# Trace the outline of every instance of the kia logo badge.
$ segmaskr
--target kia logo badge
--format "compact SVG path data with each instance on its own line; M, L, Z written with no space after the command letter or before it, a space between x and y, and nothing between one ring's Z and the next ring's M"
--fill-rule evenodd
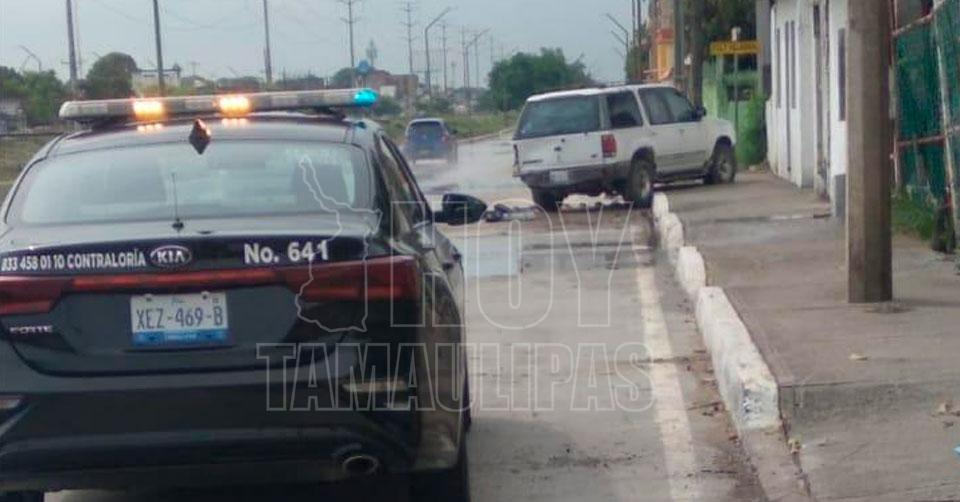
M153 266L166 269L171 269L183 267L191 263L193 259L192 251L184 246L170 245L156 247L150 253L150 261Z

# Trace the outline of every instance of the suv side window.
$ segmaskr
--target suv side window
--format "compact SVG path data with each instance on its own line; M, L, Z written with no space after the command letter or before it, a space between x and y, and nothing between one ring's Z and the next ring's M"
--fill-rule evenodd
M395 146L385 137L381 136L377 141L380 159L383 165L384 180L391 195L390 203L394 206L391 210L396 209L408 217L411 222L416 223L424 220L426 216L425 202L416 187L412 182L412 177L407 170L402 158Z
M621 92L614 94L610 94L606 96L606 100L610 119L610 124L613 129L622 129L643 126L643 119L636 98L632 92Z
M674 122L680 123L697 121L696 111L690 101L678 91L674 89L658 89L658 93L662 96L668 107L673 118Z
M673 117L667 104L655 89L641 90L641 98L648 115L651 125L663 125L673 122Z

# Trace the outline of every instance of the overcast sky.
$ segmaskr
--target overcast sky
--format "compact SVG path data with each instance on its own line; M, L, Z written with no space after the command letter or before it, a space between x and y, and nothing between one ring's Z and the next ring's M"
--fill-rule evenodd
M543 47L561 47L570 60L580 57L594 76L602 80L622 80L622 61L617 53L618 43L610 32L615 27L602 15L608 11L629 27L632 0L416 0L415 70L424 71L423 25L447 6L456 8L449 16L450 61L461 65L460 28L491 29L496 56L516 50L533 51ZM178 63L190 74L194 64L200 76L217 77L263 73L263 44L262 0L160 0L165 67ZM269 0L273 59L275 79L284 71L291 75L310 73L326 76L349 64L349 45L346 25L340 19L346 15L346 6L335 0ZM151 0L75 0L78 31L84 73L99 56L115 50L132 55L140 67L156 67ZM63 78L68 75L65 0L0 0L0 66L37 68L22 46L36 54L44 69L54 68ZM358 59L362 59L371 39L379 50L378 66L394 73L408 72L406 32L401 23L405 17L400 0L360 0L357 5L356 39ZM490 70L490 40L481 43L481 65L484 76ZM439 27L431 32L431 53L441 47ZM456 83L462 81L462 70L457 70Z

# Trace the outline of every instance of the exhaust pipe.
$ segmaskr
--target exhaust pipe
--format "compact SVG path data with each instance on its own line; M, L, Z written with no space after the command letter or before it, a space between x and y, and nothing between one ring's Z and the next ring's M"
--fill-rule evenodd
M356 454L346 457L342 462L341 467L344 473L350 476L370 476L376 474L380 471L381 463L377 457L365 454Z

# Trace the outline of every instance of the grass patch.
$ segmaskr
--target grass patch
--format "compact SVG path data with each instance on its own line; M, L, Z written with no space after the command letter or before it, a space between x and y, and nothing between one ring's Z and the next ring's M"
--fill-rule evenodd
M0 137L0 183L13 181L19 173L21 168L25 165L40 148L52 139L52 137Z
M926 204L917 201L908 195L899 193L892 198L892 217L893 229L896 233L916 237L927 242L931 242L935 236L937 225L935 209Z

